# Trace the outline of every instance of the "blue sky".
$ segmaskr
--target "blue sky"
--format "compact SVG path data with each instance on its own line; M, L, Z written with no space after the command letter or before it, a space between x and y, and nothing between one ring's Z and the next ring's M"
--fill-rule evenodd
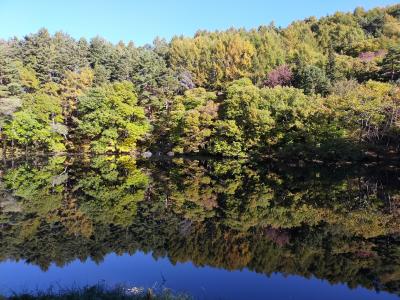
M0 38L6 39L13 36L21 37L42 27L47 27L51 33L62 30L76 38L83 37L89 38L99 35L115 43L121 40L126 41L133 40L137 46L149 43L157 36L163 37L168 40L175 35L183 35L190 36L200 29L214 30L232 27L240 27L251 28L274 21L277 26L285 26L292 21L310 16L324 16L338 10L343 11L352 11L358 6L369 8L394 4L399 1L381 0L291 0L145 0L10 0L0 0Z

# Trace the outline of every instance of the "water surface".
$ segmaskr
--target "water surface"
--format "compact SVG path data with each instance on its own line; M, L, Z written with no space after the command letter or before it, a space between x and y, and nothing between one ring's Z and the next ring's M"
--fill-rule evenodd
M0 185L0 293L6 294L52 287L56 289L97 283L103 281L110 285L121 284L129 286L167 288L192 295L199 299L398 299L400 287L400 218L400 185L397 167L381 165L357 167L346 166L294 165L272 163L257 164L245 161L192 160L178 158L170 160L137 161L127 156L102 156L89 158L60 156L48 158L30 158L3 162Z

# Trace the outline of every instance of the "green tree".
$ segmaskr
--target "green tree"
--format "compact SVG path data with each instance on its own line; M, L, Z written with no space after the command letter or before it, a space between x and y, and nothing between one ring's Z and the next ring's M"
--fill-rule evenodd
M186 91L184 95L176 97L170 113L170 127L171 135L170 140L172 144L174 152L183 153L204 152L209 145L209 140L213 130L214 123L218 116L218 105L214 102L216 98L215 93L209 92L202 88L198 88Z
M19 71L19 74L21 85L26 92L30 93L35 91L39 89L40 83L38 79L37 78L36 73L32 68L26 67L21 67Z
M305 66L300 66L297 70L295 77L295 86L301 89L303 89L306 94L320 94L325 95L328 91L330 84L330 82L325 73L324 70L314 65L309 65Z
M78 43L71 37L67 34L60 32L56 32L52 38L51 45L54 49L54 60L52 66L52 81L59 83L64 79L64 75L69 71L74 72L78 72L83 68L89 66L87 55L82 48L85 44Z
M42 92L26 95L23 99L21 111L14 114L13 120L5 125L5 133L8 139L12 141L16 141L19 145L24 146L26 149L31 146L38 150L44 149L57 152L65 150L63 141L66 137L66 129L62 124L63 120L62 115L61 102L59 98L55 96L48 95Z
M12 55L11 51L10 46L5 44L5 45L0 44L0 97L17 96L22 92L19 78L18 65L21 63Z
M229 157L243 157L247 155L244 151L246 147L243 143L243 133L237 125L234 120L219 120L215 122L213 136L211 143L210 152L213 154Z
M388 79L392 81L394 81L400 78L400 48L398 45L397 47L393 47L389 48L388 52L385 56L382 62L382 72L383 78Z
M121 82L91 89L84 95L79 98L78 111L78 126L77 130L83 141L90 140L90 150L97 153L102 153L110 151L125 152L135 151L137 142L149 131L149 125L145 116L143 108L137 105L137 98L131 83L127 82Z
M48 29L41 28L37 33L26 36L24 38L21 42L22 58L24 65L28 67L33 69L36 73L38 78L41 83L45 83L51 81L55 72L54 68L55 50L52 46L52 38L47 30Z
M137 88L139 103L146 108L146 115L152 120L160 117L160 111L164 111L168 107L178 88L178 81L171 69L167 67L166 61L160 55L156 53L154 49L142 48L136 49L136 54L132 59L131 64L131 68L129 72L129 78Z
M271 116L268 108L262 98L260 89L253 85L249 79L244 78L233 82L227 87L226 94L227 92L226 98L221 107L222 115L225 120L233 120L241 133L242 137L238 136L236 142L243 140L242 148L245 152L254 151L266 145L269 132L274 125L274 120ZM236 130L232 123L228 123L231 130Z
M398 120L399 118L397 112L399 108L399 103L398 99L399 91L398 87L393 87L392 84L373 81L369 81L350 90L344 93L333 95L327 99L326 103L336 117L336 121L345 131L347 138L366 150L373 151L379 154L382 150L395 149L399 146L398 134L399 132Z

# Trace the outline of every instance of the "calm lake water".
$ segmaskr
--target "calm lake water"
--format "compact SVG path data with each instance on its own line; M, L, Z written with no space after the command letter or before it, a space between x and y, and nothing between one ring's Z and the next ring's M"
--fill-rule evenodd
M238 160L203 160L173 159L137 161L127 156L59 157L38 157L2 162L0 176L0 294L48 289L68 288L103 282L110 286L121 284L131 287L154 287L159 290L166 288L191 295L198 299L399 299L400 288L400 170L392 166L376 165L358 167L346 166L293 165L270 163L257 164Z

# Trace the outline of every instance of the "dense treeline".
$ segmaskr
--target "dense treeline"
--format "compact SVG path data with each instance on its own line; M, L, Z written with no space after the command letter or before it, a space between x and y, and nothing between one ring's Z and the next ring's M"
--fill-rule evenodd
M378 8L367 11L359 7L352 13L339 13L319 19L313 17L292 23L286 28L278 28L272 24L252 30L232 29L221 32L199 31L193 38L175 37L169 42L156 38L151 46L137 47L131 42L114 45L99 37L94 38L89 42L84 39L76 40L61 31L52 35L45 29L20 39L16 38L0 42L0 124L3 153L12 153L16 151L89 151L97 153L114 152L135 152L138 148L167 153L199 153L238 157L298 154L324 158L354 158L367 151L378 153L391 151L396 155L399 149L400 110L400 5Z
M132 157L106 155L88 158L55 156L46 161L37 157L23 161L3 165L0 179L0 260L25 260L46 270L52 263L62 266L76 259L84 261L88 258L100 263L109 252L120 254L138 251L151 252L156 257L168 257L173 263L189 261L201 266L207 265L232 270L245 268L268 275L276 272L321 278L333 283L345 282L351 287L360 286L399 294L400 233L400 198L398 169L340 167L328 168L316 164L307 168L290 167L285 164L259 165L240 160L208 161L186 160L177 157L173 160L136 162Z

